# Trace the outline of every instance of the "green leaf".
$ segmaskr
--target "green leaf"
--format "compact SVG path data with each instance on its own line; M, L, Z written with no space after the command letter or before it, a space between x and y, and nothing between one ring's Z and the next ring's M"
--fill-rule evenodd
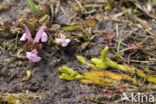
M37 9L36 9L35 5L33 1L34 0L28 0L28 3L31 9L34 13L39 14L41 12Z

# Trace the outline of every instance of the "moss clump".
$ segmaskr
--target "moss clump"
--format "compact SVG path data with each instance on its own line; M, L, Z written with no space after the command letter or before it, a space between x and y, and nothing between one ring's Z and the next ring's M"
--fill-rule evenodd
M108 86L114 83L119 82L123 80L131 81L133 83L137 85L138 85L138 83L135 79L130 77L130 76L124 74L122 75L110 72L104 70L96 71L87 72L83 74L81 74L73 70L72 69L65 66L61 67L60 66L59 70L62 74L61 76L60 74L60 79L63 79L71 81L74 80L80 80L81 83L90 84L96 84L102 86L106 86L106 85Z
M5 104L3 103L12 104L34 104L29 100L32 99L36 99L36 98L40 99L44 99L44 97L40 95L35 94L30 92L27 92L23 93L16 93L18 94L12 93L6 93L1 95L0 98L0 104Z
M74 31L81 30L88 27L94 27L96 23L96 20L94 19L92 19L82 24L77 25L69 26L63 28L64 31Z
M151 76L153 75L148 75L148 76L142 71L133 67L129 67L128 65L120 65L108 58L107 55L109 48L110 47L105 47L105 48L102 52L101 56L101 60L103 64L99 64L94 62L97 60L94 58L94 61L91 61L95 64L96 64L96 65L99 69L100 67L97 66L101 66L100 65L102 66L104 63L104 65L108 65L107 66L112 68L121 70L125 72L130 72L128 73L135 74L136 73L139 77L146 78L148 82L151 82L156 83L156 77Z
M91 61L93 64L87 62L85 58L82 56L76 56L77 60L93 69L96 71L87 72L83 74L81 74L73 70L72 69L65 66L61 67L58 70L63 74L60 77L60 79L63 79L71 81L72 80L80 80L81 83L90 84L96 84L102 86L108 86L114 83L118 82L120 82L116 84L119 84L122 80L126 80L131 82L136 85L140 85L140 82L130 76L126 74L118 74L104 70L101 69L105 69L112 68L119 70L118 69L123 71L125 72L129 72L129 73L138 75L139 77L146 78L148 82L151 82L156 83L156 78L150 75L147 76L144 72L140 70L133 67L129 67L129 66L125 64L126 65L121 65L113 61L107 57L108 51L109 51L109 47L106 46L102 52L101 54L101 58L92 58Z
M71 80L69 81L73 80L76 80L83 79L83 75L82 75L75 71L70 68L69 68L65 66L61 67L60 66L58 70L63 74L60 76L60 79Z
M81 63L86 65L90 67L94 70L98 70L98 69L95 65L88 63L84 57L82 56L77 55L76 58L77 60L81 62Z
M123 70L121 71L127 72L133 74L138 74L136 75L142 78L146 78L148 82L156 83L156 77L151 76L153 75L148 75L148 76L142 71L134 67L129 67L129 66L125 64L126 65L121 65L113 61L107 57L108 51L109 51L109 47L107 45L102 52L101 54L101 58L92 58L91 60L93 64L96 64L94 65L98 68L97 69L102 69L113 68L119 70ZM81 59L82 59L84 58L79 59L77 58L80 62L84 64ZM85 62L86 65L91 66L91 65L87 63L87 65ZM93 69L95 69L95 68L90 67Z
M58 70L63 74L60 75L60 79L64 79L69 81L76 80L80 80L81 83L90 84L96 84L101 86L105 86L106 82L108 84L109 82L110 84L114 82L115 81L107 78L105 78L101 76L97 76L99 75L92 77L94 76L90 76L92 75L88 73L89 74L81 74L73 70L72 69L65 66L62 66L64 67L60 67Z

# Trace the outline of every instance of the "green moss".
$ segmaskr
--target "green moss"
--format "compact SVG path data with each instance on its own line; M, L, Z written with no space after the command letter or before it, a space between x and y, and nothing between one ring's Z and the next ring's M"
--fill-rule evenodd
M5 104L3 103L12 104L33 104L30 100L30 99L34 99L39 98L40 99L44 99L44 96L38 95L34 93L28 92L23 93L25 92L21 93L15 93L17 94L13 93L6 93L1 95L0 98L0 104Z
M102 52L101 55L101 59L96 58L92 58L92 61L98 68L103 69L110 68L108 67L112 68L119 70L121 70L125 72L130 72L128 73L135 74L136 73L139 77L146 78L146 74L142 71L138 69L133 67L129 67L128 65L121 65L113 61L107 57L107 55L109 48L106 46ZM156 83L156 78L150 75L147 77L147 81L151 82ZM106 65L107 67L105 67Z
M136 72L137 76L138 76L142 78L146 78L147 80L148 81L154 83L156 83L156 78L151 75L148 75L148 77L146 77L147 75L142 71L134 67L130 67L127 65L121 65L113 61L107 57L108 51L109 51L109 47L107 45L102 52L101 54L101 58L92 58L91 61L98 69L104 69L111 68L124 71L125 72L129 72L127 73L135 74ZM89 66L91 65L85 63L88 63L86 62L87 61L83 62L79 60L81 62L84 64L88 65Z
M97 70L97 67L95 65L88 63L84 57L82 56L77 55L76 58L77 60L81 62L81 63L86 65L90 67L94 70Z
M77 55L76 58L76 59L82 63L82 64L86 64L87 65L88 64L84 57L82 56Z
M72 80L78 80L83 79L83 75L82 75L68 67L64 66L63 67L59 67L58 69L62 74L61 76L60 74L60 79L63 79L71 81Z
M83 30L85 28L90 27L94 27L96 23L96 20L94 19L92 19L82 24L75 25L71 26L64 27L63 30L66 31L72 31Z
M81 30L82 28L82 26L80 25L76 25L74 26L68 26L63 28L64 31L72 31Z
M73 70L72 69L65 66L61 67L58 70L63 74L60 77L60 79L73 80L80 80L81 83L90 84L96 84L104 87L105 83L113 83L117 81L127 80L135 84L135 85L139 85L140 82L133 78L128 75L124 74L116 74L112 72L109 72L105 70L100 70L102 69L106 69L111 68L124 71L125 72L131 73L131 74L135 75L135 74L142 78L146 78L148 82L156 83L156 78L150 75L147 76L144 72L134 67L130 67L127 65L121 65L113 61L107 57L108 51L109 51L109 47L107 45L102 52L101 54L101 58L91 58L91 61L93 64L87 62L85 58L82 56L76 56L76 59L83 64L87 65L88 66L94 70L98 70L97 71L91 72L87 72L83 74L81 74Z
M91 62L96 65L97 68L102 69L107 69L108 67L109 66L105 63L99 58L93 58L92 57Z

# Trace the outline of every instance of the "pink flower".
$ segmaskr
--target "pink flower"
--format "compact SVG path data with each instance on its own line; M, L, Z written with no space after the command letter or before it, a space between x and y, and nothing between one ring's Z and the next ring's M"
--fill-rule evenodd
M56 38L56 43L63 45L62 46L62 47L66 47L70 41L70 39L66 39L65 35L63 34L59 34L60 36L60 38Z
M48 36L44 31L48 28L46 26L42 26L38 31L36 35L34 40L32 39L31 34L28 28L24 23L23 25L25 32L20 39L20 41L24 41L28 40L30 42L34 43L39 42L40 38L42 42L47 42L48 38Z
M38 53L36 49L39 48L37 47L41 45L39 44L38 44L41 38L41 42L47 42L48 40L48 36L44 31L48 28L46 26L42 26L38 31L34 39L32 37L30 31L26 25L24 23L23 25L25 32L20 39L20 41L26 41L27 40L31 43L32 43L30 47L33 48L37 48L35 49L31 52L26 52L26 56L28 60L29 58L29 61L35 63L40 61L41 59L41 57L37 56L37 52Z
M35 63L40 61L41 59L41 57L37 56L37 52L38 53L36 49L35 49L31 52L27 52L26 55L27 59L28 58L30 62Z
M27 38L27 36L25 32L20 39L20 41L25 41Z
M48 38L48 36L47 35L44 31L41 37L41 41L43 42L47 42Z

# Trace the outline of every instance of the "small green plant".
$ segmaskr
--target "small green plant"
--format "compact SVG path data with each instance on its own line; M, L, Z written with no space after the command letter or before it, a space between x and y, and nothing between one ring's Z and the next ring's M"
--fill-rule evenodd
M121 10L124 14L127 20L128 17L128 14L125 9L126 8L121 8Z
M156 78L151 75L147 75L142 71L133 67L129 67L129 66L125 64L126 65L121 65L113 61L107 57L108 51L109 51L109 47L107 45L102 52L101 54L101 58L91 58L91 61L93 64L87 62L85 58L82 56L76 56L77 60L84 64L88 66L95 71L87 72L83 74L81 74L73 70L72 69L65 66L61 67L58 69L62 74L61 76L60 74L60 79L63 79L71 81L74 80L80 80L81 83L90 84L96 84L102 86L110 86L115 83L116 84L118 85L120 81L125 80L129 81L138 86L140 85L140 81L138 81L130 76L126 74L118 74L104 70L100 70L103 69L105 69L112 68L121 70L125 72L128 72L132 74L136 74L140 77L142 78L146 78L148 82L151 82L156 83Z
M156 83L156 77L154 77L151 75L145 73L141 70L138 69L134 67L130 67L127 65L126 64L122 65L119 64L113 61L107 57L108 51L109 51L109 47L107 45L102 52L101 54L101 58L91 58L91 60L93 64L88 64L86 60L85 62L84 59L81 55L81 59L78 55L77 58L81 63L82 63L86 65L87 65L93 69L104 69L113 68L119 70L123 70L121 71L127 72L133 74L137 74L139 77L146 78L148 82L151 82ZM95 65L95 66L93 65L94 63ZM98 68L95 68L96 67Z
M32 104L32 99L38 99L42 100L46 98L44 96L40 94L33 93L30 91L26 91L28 92L24 91L21 93L4 93L0 95L0 104L6 104L4 103L11 104Z
M106 86L106 85L108 86L114 83L121 82L119 81L125 80L129 81L135 84L136 85L138 85L138 81L137 81L133 78L130 77L130 76L123 74L119 75L121 74L118 74L110 72L104 70L98 71L93 71L87 72L83 74L81 74L68 67L64 66L63 67L59 67L59 69L58 69L62 74L61 76L60 74L60 79L68 80L69 81L78 80L82 83L87 84L96 84L102 86Z
M17 49L18 39L19 33L18 35L17 33L16 40L14 47L14 51L15 50Z
M28 4L33 12L37 14L41 13L40 12L35 6L34 2L32 1L34 0L27 0L28 2Z
M73 70L72 69L65 66L61 67L58 68L58 69L62 74L60 77L60 79L64 79L72 81L70 80L77 80L84 79L84 76Z
M120 45L123 39L121 39L118 44L116 56L119 57L120 57L119 53L120 49Z
M82 37L83 39L88 42L88 40L89 42L92 36L92 34L88 34L88 36L86 38L83 34Z
M19 34L17 34L15 39L12 40L6 43L5 46L9 52L13 47L14 51L18 48L17 46L18 44L18 40Z
M93 58L91 59L92 63L94 63L99 69L103 69L112 68L121 70L125 72L128 72L132 74L136 74L140 77L148 79L146 80L150 82L156 83L156 77L151 76L153 75L148 75L146 74L142 71L133 67L129 67L129 66L125 64L126 65L122 65L118 64L107 57L108 51L109 51L109 47L106 46L102 52L101 54L101 58Z
M86 65L90 67L94 70L98 70L98 69L95 65L88 63L84 57L82 56L77 55L76 58L77 60L81 62L81 63Z
M71 26L67 26L61 29L65 30L63 31L69 31L67 32L71 31L75 31L82 30L85 28L92 27L94 27L96 23L96 20L94 19L92 19L84 23L80 24L76 24Z

